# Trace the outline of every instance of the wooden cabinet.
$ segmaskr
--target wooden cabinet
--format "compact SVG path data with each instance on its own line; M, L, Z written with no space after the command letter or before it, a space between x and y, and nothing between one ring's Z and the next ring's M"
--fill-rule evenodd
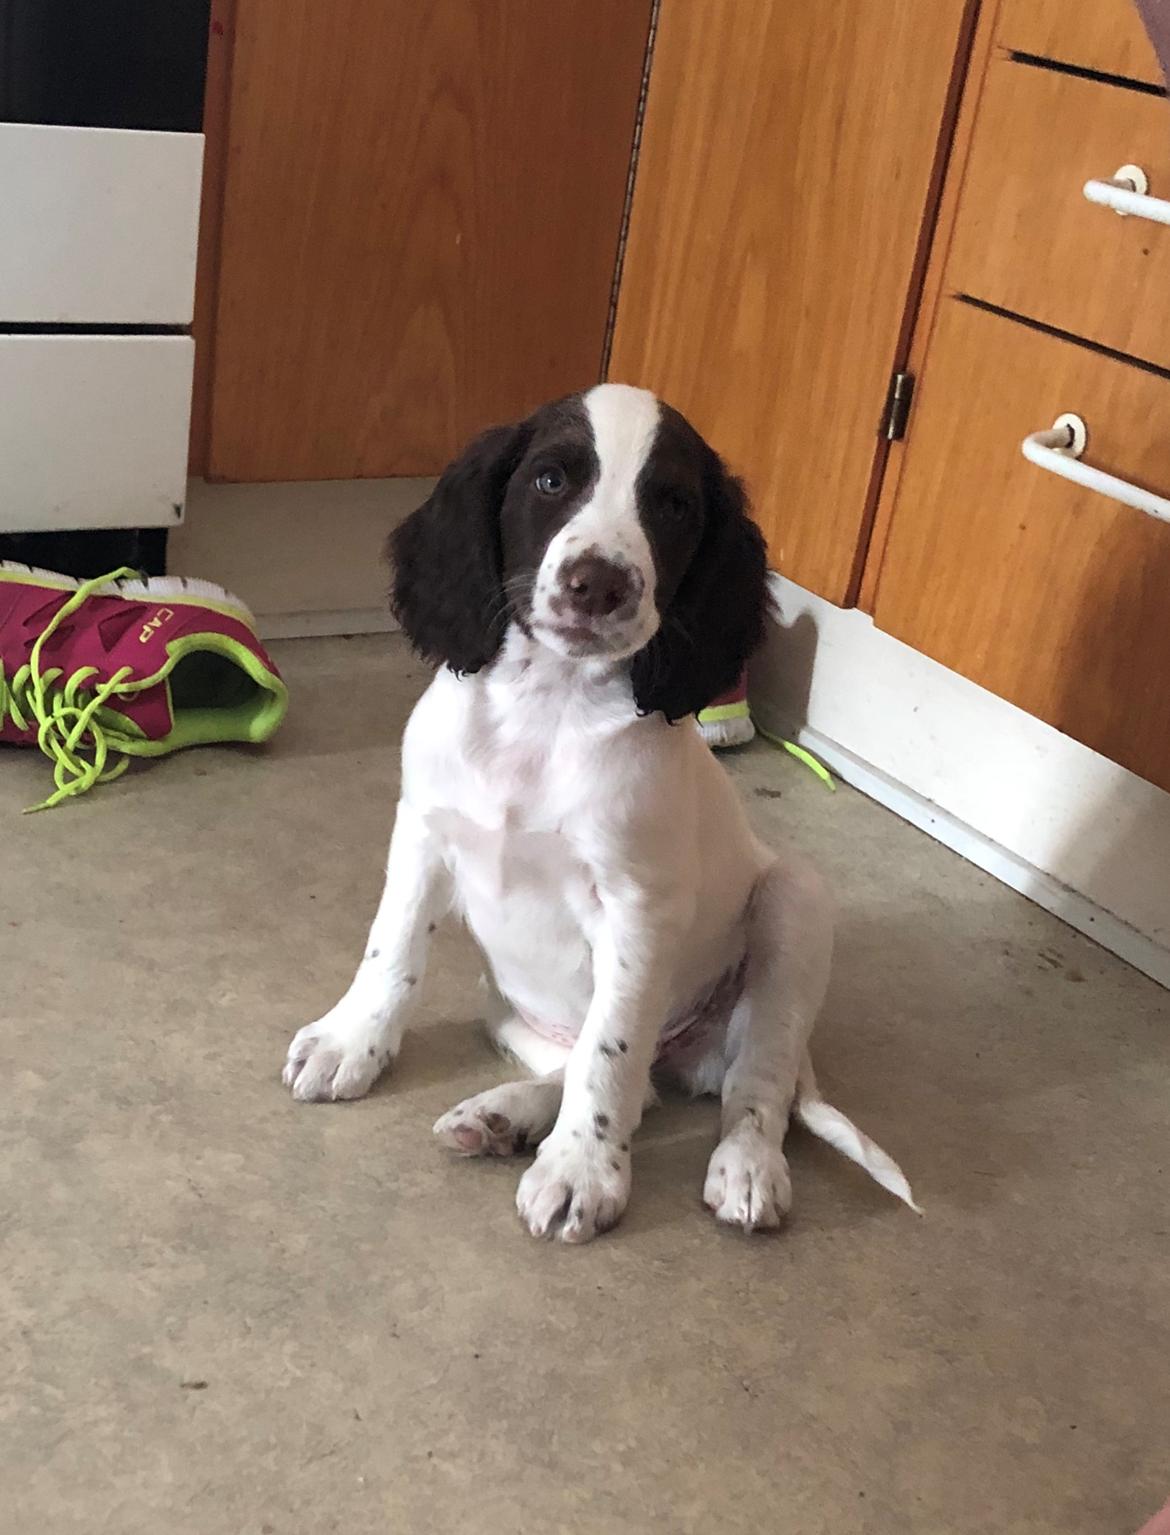
M860 598L882 628L1155 782L1170 788L1170 647L1163 612L1170 589L1170 526L1028 463L1021 441L1071 411L1089 423L1086 462L1165 496L1170 489L1170 227L1091 204L1081 188L1138 163L1154 196L1170 196L1170 115L1153 53L1131 0L987 0L978 10L956 3L835 4L662 0L609 376L652 386L685 411L747 478L775 567L802 586L842 604ZM905 370L917 387L904 438L889 445L875 434L891 370Z
M292 480L434 473L481 428L599 379L649 24L650 0L343 0L324 5L307 0L220 0L213 26L210 130L218 206L205 206L205 248L201 276L201 432L192 468L228 480Z
M918 385L905 439L891 451L866 570L866 597L878 626L1164 788L1170 789L1170 634L1164 618L1170 587L1170 525L1099 490L1081 488L1023 457L1022 440L1072 412L1088 425L1083 462L1162 497L1170 493L1170 227L1093 205L1081 193L1085 179L1108 179L1127 160L1141 164L1157 197L1170 196L1170 105L1143 83L1154 73L1135 10L1119 1L1008 0L985 8L911 354ZM1135 74L1134 83L1069 74L1064 65Z
M853 600L883 456L879 422L892 371L900 361L946 135L952 89L965 56L965 0L662 0L609 377L652 387L688 415L747 479L775 566L801 584L839 603Z

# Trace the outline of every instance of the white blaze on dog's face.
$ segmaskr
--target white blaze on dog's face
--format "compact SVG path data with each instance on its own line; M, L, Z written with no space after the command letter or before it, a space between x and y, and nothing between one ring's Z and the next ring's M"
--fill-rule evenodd
M537 569L527 621L536 639L564 655L631 655L648 643L659 626L654 556L639 514L638 486L653 450L662 411L656 398L647 392L617 385L598 387L583 398L584 413L591 438L591 454L578 460L572 451L558 458L556 440L537 446L535 490L549 502L550 527L568 512L568 519L551 535ZM573 468L588 469L574 485Z
M395 610L417 651L464 674L491 664L510 624L563 658L629 663L636 708L678 720L736 684L747 657L762 638L766 572L762 537L749 516L743 490L707 443L680 414L643 389L605 384L543 407L521 423L488 431L447 468L429 500L393 536Z

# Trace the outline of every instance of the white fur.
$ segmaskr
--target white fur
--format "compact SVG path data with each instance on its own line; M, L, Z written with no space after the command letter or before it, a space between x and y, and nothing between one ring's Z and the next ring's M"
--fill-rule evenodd
M633 655L649 641L659 624L655 598L655 570L649 543L639 518L635 492L637 473L653 446L661 405L650 392L622 385L602 385L584 397L601 471L589 499L548 544L538 572L533 595L533 627L545 645L564 655L573 653L556 632L556 616L550 605L559 592L559 575L567 559L591 549L611 562L634 571L640 587L637 605L631 617L610 625L607 654L615 658Z
M828 980L832 923L827 895L814 871L765 849L754 837L730 781L693 727L636 715L627 669L612 659L570 659L513 626L494 664L471 677L440 672L415 709L404 736L402 790L384 891L362 964L342 1002L292 1040L283 1078L298 1099L359 1097L396 1053L421 987L429 930L449 908L466 920L487 959L499 1007L490 1022L499 1045L538 1073L539 1080L500 1087L458 1106L434 1126L441 1141L465 1153L502 1153L527 1140L543 1142L518 1187L518 1211L532 1233L585 1241L620 1218L630 1189L630 1140L651 1095L650 1072L662 1028L747 955L746 977L732 1020L682 1073L695 1089L723 1088L723 1128L703 1193L719 1218L749 1229L778 1225L791 1199L782 1143L803 1081L814 1106L804 1120L908 1199L894 1164L817 1097L805 1047ZM652 440L658 406L649 395L605 386L586 397L602 466L595 493L578 518L591 537L642 560L633 487ZM534 1033L528 1018L575 1039L570 1048Z

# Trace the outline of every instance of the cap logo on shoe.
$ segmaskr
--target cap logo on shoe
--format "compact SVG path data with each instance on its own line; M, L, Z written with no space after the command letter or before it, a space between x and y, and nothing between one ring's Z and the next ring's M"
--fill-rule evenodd
M163 607L159 609L144 625L139 636L139 643L144 644L148 643L155 632L161 628L163 624L173 619L175 615L172 609Z

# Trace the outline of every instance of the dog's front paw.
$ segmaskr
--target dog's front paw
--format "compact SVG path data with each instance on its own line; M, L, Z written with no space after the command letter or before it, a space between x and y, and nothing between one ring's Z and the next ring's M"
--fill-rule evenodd
M747 1232L779 1228L791 1206L791 1187L787 1161L782 1150L753 1126L740 1126L727 1135L717 1147L710 1160L703 1194L704 1202L720 1221L741 1226Z
M606 1142L559 1136L555 1131L540 1146L536 1159L521 1178L517 1195L517 1210L531 1234L539 1237L558 1236L567 1243L584 1243L614 1226L623 1214L629 1197L631 1179L629 1152Z
M387 1042L384 1028L365 1020L341 1020L330 1014L320 1021L300 1029L291 1041L282 1074L283 1083L291 1089L293 1097L301 1101L330 1101L360 1098L368 1092L380 1074L392 1062L395 1052Z

